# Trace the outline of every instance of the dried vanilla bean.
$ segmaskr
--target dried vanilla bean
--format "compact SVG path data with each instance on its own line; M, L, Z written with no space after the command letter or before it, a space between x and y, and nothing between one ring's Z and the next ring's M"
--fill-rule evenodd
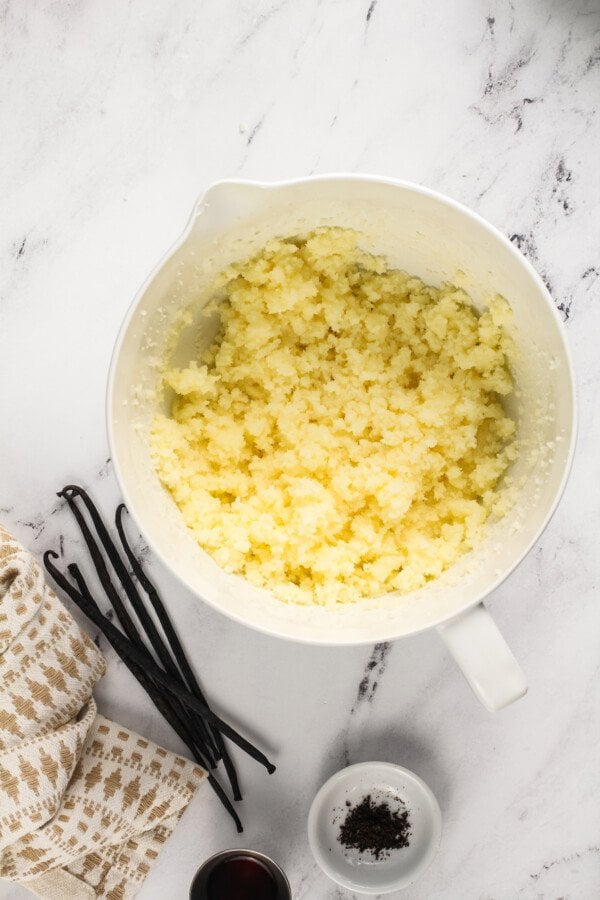
M44 562L49 572L59 585L84 613L102 632L153 701L165 719L188 747L193 758L207 770L209 782L234 820L238 831L242 830L241 823L226 793L209 769L222 759L235 800L242 798L235 768L226 748L225 738L229 739L271 772L276 770L263 753L225 722L210 709L156 588L147 576L131 548L123 526L124 504L117 508L115 523L124 554L131 569L130 573L90 496L77 485L67 485L59 495L64 497L80 528L101 584L117 616L123 632L103 614L76 564L69 565L68 570L77 587L51 562L59 557L51 550L44 555ZM154 659L112 579L100 547L77 503L78 498L83 502L103 548L142 630L159 662ZM135 582L134 577L147 597L164 634L163 638Z
M142 668L125 656L121 656L122 660L147 693L156 707L180 738L188 747L192 756L207 772L207 779L223 805L235 823L238 834L243 832L242 823L229 798L214 775L210 772L206 757L187 727L185 719L181 719L173 709L157 685L150 679ZM79 592L49 560L59 556L52 551L47 551L44 557L46 568L62 589L78 607L82 606L82 595L89 602L97 606L76 564L69 565L69 572L77 583ZM102 614L98 607L98 614Z
M157 656L165 670L185 686L184 682L178 669L145 607L141 598L105 527L100 515L86 493L75 485L68 485L58 495L66 500L81 530L89 550L101 583L127 635L135 644L145 647L133 622L112 582L101 553L82 514L75 501L75 496L80 496L84 501L109 559L132 607ZM218 751L212 734L203 721L199 719L198 727L202 733L203 741L206 746L206 754L212 768L216 765Z
M181 671L192 693L205 703L205 699L179 640L156 588L147 576L132 550L125 533L122 519L123 513L126 509L125 504L120 504L116 511L115 518L115 524L124 550L134 574L148 596L155 611ZM218 751L217 759L221 757L227 772L235 800L242 799L236 772L233 762L228 753L223 740L218 731L213 732Z

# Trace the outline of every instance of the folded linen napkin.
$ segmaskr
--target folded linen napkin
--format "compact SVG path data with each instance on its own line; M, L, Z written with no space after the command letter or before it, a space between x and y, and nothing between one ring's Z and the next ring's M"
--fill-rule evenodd
M41 897L63 900L67 891L72 899L101 897L110 900L126 900L135 896L151 866L206 774L197 766L99 715L91 691L107 667L103 656L46 584L37 561L0 525L0 877L19 882Z

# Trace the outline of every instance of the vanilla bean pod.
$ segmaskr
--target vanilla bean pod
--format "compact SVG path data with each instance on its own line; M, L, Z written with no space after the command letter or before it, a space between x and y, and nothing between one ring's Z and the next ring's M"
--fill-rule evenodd
M180 716L179 711L170 706L166 698L159 691L157 686L141 667L131 660L123 659L126 665L159 709L189 748L195 751L197 755L202 755L202 764L206 769L206 756L196 737L188 728L188 720ZM80 593L87 601L95 606L100 614L102 614L97 602L92 595L78 566L74 563L67 566L68 570L78 586ZM76 597L74 602L78 602Z
M101 552L82 513L77 506L73 498L64 491L58 495L64 497L78 524L84 538L103 588L126 634L132 642L142 649L147 649L132 619L112 581ZM163 647L160 653L154 648L166 669L165 661L167 657L174 677L179 677L178 669L173 669L173 664ZM196 740L200 739L200 744L206 743L206 726L201 721L197 721L196 726L203 734L196 736ZM207 746L206 755L211 767L216 765L213 752ZM186 710L181 709L181 715L189 720L189 715Z
M154 649L166 670L175 677L179 677L202 702L206 702L187 660L170 621L154 587L148 580L128 545L123 544L123 549L134 573L140 584L148 596L166 636L169 647L166 646L145 606L144 602L96 506L83 488L71 484L64 487L61 493L67 500L76 496L81 498L89 513L101 542L131 604ZM215 759L220 758L220 749L213 733L202 721L205 738ZM120 532L117 509L116 524L122 544L124 535ZM153 590L153 597L148 589L147 584Z
M202 701L206 702L204 696L158 592L155 586L150 580L132 550L125 533L122 517L126 508L124 504L119 504L115 514L115 523L120 540L132 570L151 602L181 671L192 693ZM217 758L221 757L231 784L234 797L237 800L242 798L235 767L227 750L223 739L218 731L211 729L218 751ZM90 509L93 501L81 490L82 497Z
M193 757L207 771L207 779L223 805L235 823L238 833L243 833L243 826L229 798L216 778L210 771L206 758L193 736L187 728L185 721L180 718L151 679L147 677L145 670L126 656L119 654L127 667L150 697L156 707L180 738L188 747ZM57 583L78 607L82 609L84 599L98 610L98 615L102 614L90 592L84 579L76 564L67 566L78 587L79 592L54 565L50 560L59 558L55 551L47 551L44 555L44 562L48 571Z
M186 720L181 718L159 691L155 683L147 677L143 669L127 658L121 657L128 668L146 692L156 707L190 751L194 759L203 767L207 774L207 780L223 805L233 820L238 833L243 833L243 826L239 817L229 798L220 783L210 770L210 766L204 748L198 747L197 739L189 730L186 724ZM81 573L76 564L70 564L68 569L80 589L82 594L99 609L89 590ZM66 591L76 604L77 600L70 591Z
M127 658L142 667L153 680L185 705L190 710L201 716L264 767L271 774L277 769L263 753L218 716L207 706L176 682L159 667L147 651L141 649L120 631L107 617L103 615L95 604L89 602L82 594L76 593L71 597L82 611L102 632L122 659ZM44 561L48 569L48 554L56 555L49 551L44 556ZM49 569L54 578L55 566Z
M99 513L85 492L75 485L67 485L58 495L66 500L82 532L103 587L126 633L131 640L143 647L145 647L130 616L114 587L100 551L82 514L76 504L74 496L81 496L89 512L101 542L132 607L156 654L166 671L185 687L185 683L179 670L146 608L109 534ZM212 734L203 719L196 719L196 727L201 731L202 743L206 745L206 754L212 768L216 765L218 751Z
M167 701L141 667L128 659L123 659L126 665L144 689L151 697L154 703L188 747L198 749L192 735L187 729L186 725L168 705ZM65 593L79 606L82 595L100 611L97 603L91 594L83 576L76 564L70 564L67 569L77 584L80 593L71 585L63 574L50 562L50 558L58 558L54 551L47 551L44 560L47 569Z
M180 674L143 603L131 578L95 506L84 491L75 485L67 485L57 496L65 498L71 510L76 517L80 528L89 534L89 530L74 501L74 496L80 496L89 512L101 542L127 596L155 652L166 671L178 678ZM89 548L88 537L83 533Z

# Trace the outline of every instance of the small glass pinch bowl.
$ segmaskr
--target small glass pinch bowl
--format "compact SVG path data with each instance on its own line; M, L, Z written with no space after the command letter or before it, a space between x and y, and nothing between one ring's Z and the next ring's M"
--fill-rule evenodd
M321 868L334 882L351 891L373 895L393 892L413 884L425 872L437 852L441 837L441 811L436 799L428 786L415 774L403 767L385 762L367 762L350 766L337 772L321 788L314 799L308 816L308 839L314 858ZM407 810L410 824L409 846L384 852L378 860L373 853L345 848L339 841L340 827L350 809L362 801L369 794L375 803L387 802L393 812Z

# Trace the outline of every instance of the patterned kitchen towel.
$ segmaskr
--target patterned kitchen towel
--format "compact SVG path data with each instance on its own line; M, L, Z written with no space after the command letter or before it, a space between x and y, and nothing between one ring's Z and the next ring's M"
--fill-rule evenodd
M0 877L22 883L40 897L72 900L101 897L110 900L128 900L136 895L154 860L206 775L199 767L99 715L91 691L106 669L105 660L96 646L79 627L46 583L37 561L0 526Z

